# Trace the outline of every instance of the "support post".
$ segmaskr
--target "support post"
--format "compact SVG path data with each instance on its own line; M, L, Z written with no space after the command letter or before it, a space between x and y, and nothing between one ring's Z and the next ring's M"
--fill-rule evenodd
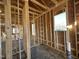
M1 42L2 39L1 34L1 14L0 16L0 59L2 59L2 53Z
M74 24L75 26L75 33L76 45L76 55L78 58L78 53L77 50L78 52L77 40L77 36L78 38L77 33L77 24ZM77 23L76 15L77 13L76 14L77 10L75 3L75 0L74 1L74 18L76 23Z
M39 17L37 22L38 22L38 44L40 44L40 40L39 42L40 38L40 24L39 20L40 21Z
M66 16L67 21L67 25L71 24L73 24L69 22L73 22L72 21L74 17L73 15L72 17L73 13L73 9L74 11L73 6L74 8L73 4L73 0L66 0L66 12L67 18ZM71 40L70 35L70 31L71 30L67 29L66 36L66 49L67 59L72 59L71 48L71 41L70 38Z
M51 10L49 14L50 14L50 33L51 37L50 35L51 39L51 48L52 46L52 42L53 44L52 39L53 39L52 35L53 37L52 32L52 19Z
M11 0L5 0L5 29L7 37L5 41L6 43L6 59L12 59L12 38L11 34L12 36L12 32L11 19Z
M48 24L47 19L47 14L45 14L45 19L46 31L46 36L47 46L48 44L48 38L47 27L47 22Z
M39 24L38 20L40 19L37 19L37 34L38 44L39 46Z
M69 34L69 30L67 30L66 35L66 49L67 59L72 59L71 50L71 46Z
M36 41L35 43L36 39L36 35L33 35L34 45L35 47L36 43ZM35 18L34 20L35 14L33 14L33 24L35 24ZM36 26L35 29L36 31ZM35 33L36 33L36 32L35 31Z
M22 59L21 47L21 42L20 33L19 31L18 34L17 33L19 42L18 41L19 45L18 43L19 47L19 59ZM17 0L17 4L18 14L18 32L20 27L20 19L19 14L20 16L19 9L19 0Z
M25 4L23 10L23 21L24 33L24 40L23 38L24 42L24 48L27 55L27 59L31 59L31 52L30 41L31 43L30 38L30 26L29 13L29 6L28 2L30 1L26 0L24 2Z
M55 32L55 37L56 41L55 39L56 46L55 44L56 49L58 49L58 34L56 30Z

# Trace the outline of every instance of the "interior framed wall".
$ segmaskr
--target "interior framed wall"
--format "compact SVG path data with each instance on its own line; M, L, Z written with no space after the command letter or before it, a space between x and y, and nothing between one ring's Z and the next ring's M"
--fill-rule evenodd
M41 19L40 23L39 21L38 21L41 25L43 21L44 26L42 25L38 26L40 27L39 32L40 33L41 33L41 28L43 28L42 31L45 31L41 34L38 35L41 35L39 37L40 39L38 40L42 40L42 44L46 45L59 51L65 54L66 56L66 41L64 40L68 39L66 37L66 31L62 32L64 31L58 32L54 32L54 15L59 14L57 13L61 13L61 11L65 11L67 14L69 18L67 19L70 19L66 21L68 21L67 24L68 25L72 24L74 28L72 28L72 29L69 34L71 35L69 35L70 37L71 46L72 54L74 57L77 57L77 52L79 52L75 50L77 49L78 51L78 44L76 40L76 36L78 37L76 34L75 36L76 31L75 33L74 21L75 23L74 16L74 10L72 9L74 9L74 5L71 4L74 2L66 1L66 3L63 3L45 12L36 18L34 19L38 19L36 20ZM78 20L78 14L77 12L77 17L76 17ZM70 4L65 4L68 3ZM71 7L72 5L73 7ZM72 19L74 20L71 20ZM59 37L56 37L57 36Z
M2 46L1 45L2 49L1 52L2 50L2 57L1 55L0 59L6 59L4 58L8 59L12 59L13 57L13 59L20 58L23 56L21 55L24 54L26 57L25 53L23 42L23 10L22 12L24 5L23 7L24 4L25 3L19 0L0 0L0 7L1 13L0 14L1 18L0 19L1 19L0 23L1 29L0 27L1 31L0 33L5 33L4 35L2 34L1 34L2 40L1 42ZM5 35L5 39L3 36ZM23 58L27 58L25 57L23 57ZM20 33L17 33L18 32Z
M66 54L66 47L65 49L66 45L66 42L65 44L66 38L66 31L68 31L63 28L61 29L62 26L58 29L55 29L56 28L58 27L55 27L54 26L54 31L55 41L56 39L55 47L57 50L65 54ZM63 15L63 13L67 12L65 10L65 6L64 4L63 8L62 8L59 10L55 10L56 9L58 8L56 8L54 9L54 25L55 26L57 25L55 24L56 22L55 23L55 18L56 16L60 17L58 16L62 14ZM62 23L58 25L57 26L63 25L63 23ZM66 15L62 16L63 17L67 18L66 17ZM59 18L60 22L62 19L60 18ZM66 21L64 18L63 19L64 20ZM59 22L58 20L57 22ZM66 22L65 21L65 23L66 23ZM64 26L65 26L66 25L64 25Z
M75 28L76 34L75 32L76 40L76 52L77 50L76 54L78 58L79 56L79 32L78 34L79 30L79 9L78 11L79 5L79 1L78 0L74 0L74 9L75 21L75 26L76 24Z
M55 42L56 44L54 37L55 37L54 32L54 25L53 27L54 23L54 19L53 21L54 17L54 13L55 11L53 10L52 8L51 10L42 15L35 20L39 20L38 21L38 23L36 24L40 24L39 27L39 33L40 37L39 35L40 40L42 40L42 44L43 44L47 45L51 47L55 47L56 46ZM64 9L64 5L63 8L61 10L63 9ZM59 10L56 11L57 12L57 11L61 11ZM63 49L58 49L61 50ZM56 8L58 8L57 6ZM62 44L61 46L63 46ZM63 35L63 34L62 33L62 35ZM36 22L37 22L37 21L36 21Z

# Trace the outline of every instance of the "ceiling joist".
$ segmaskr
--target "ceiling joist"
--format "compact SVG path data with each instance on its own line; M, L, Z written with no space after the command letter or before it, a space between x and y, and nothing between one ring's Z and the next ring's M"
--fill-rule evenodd
M37 10L34 8L30 7L29 9L39 13L42 13L42 11ZM19 8L16 6L12 5L11 8L17 9ZM4 5L4 3L0 1L0 4ZM20 8L19 9L21 11L24 9ZM30 13L32 13L31 11Z
M32 0L30 1L34 3L47 10L48 8L49 10L49 8L40 3L35 0Z
M57 4L58 3L57 0L51 0L53 3Z
M66 3L65 0L63 1L51 8L45 12L44 12L34 19L36 19L40 17L46 13L57 7Z
M29 14L36 15L40 15L36 13L34 13L36 12L29 11Z
M4 3L0 1L0 4L3 5Z
M40 11L34 8L30 7L29 9L39 13L43 12L41 11Z
M45 2L44 0L41 0L43 4L49 8Z

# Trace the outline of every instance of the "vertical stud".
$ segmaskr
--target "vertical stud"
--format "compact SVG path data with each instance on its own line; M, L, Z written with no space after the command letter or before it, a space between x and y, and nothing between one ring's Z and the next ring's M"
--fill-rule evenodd
M1 38L2 40L1 35L1 14L0 17L0 59L2 59L2 53L1 42Z
M6 23L5 27L6 35L7 35L6 42L6 59L12 59L12 35L11 37L12 33L11 20L11 0L6 0L5 3L5 25Z
M31 59L31 52L30 41L31 43L30 38L30 26L29 13L29 3L28 5L29 1L27 0L24 1L25 3L23 10L23 20L24 32L24 48L27 54L27 59Z

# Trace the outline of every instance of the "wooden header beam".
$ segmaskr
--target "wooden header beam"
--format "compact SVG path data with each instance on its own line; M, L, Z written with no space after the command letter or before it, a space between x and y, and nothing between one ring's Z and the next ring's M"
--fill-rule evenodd
M34 3L47 10L48 8L49 10L49 8L40 3L35 0L32 0L30 1Z

